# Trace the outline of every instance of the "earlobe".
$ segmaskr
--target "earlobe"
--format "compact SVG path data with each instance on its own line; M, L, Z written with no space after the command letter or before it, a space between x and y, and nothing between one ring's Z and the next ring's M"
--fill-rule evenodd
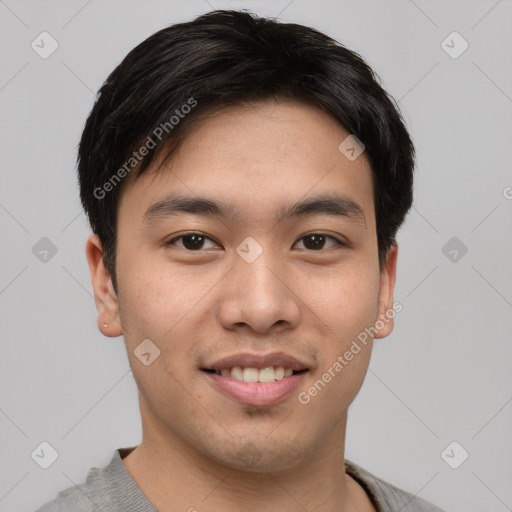
M394 306L394 290L396 279L396 272L398 249L398 245L394 242L388 250L385 262L381 272L381 283L378 310L378 315L375 324L377 331L374 337L378 339L386 337L392 332L394 325L394 319L395 313Z
M104 264L102 246L98 236L95 234L91 234L86 243L86 254L89 266L96 307L98 311L98 328L105 336L112 337L116 337L122 335L123 331L120 321L117 296L113 288L111 278Z

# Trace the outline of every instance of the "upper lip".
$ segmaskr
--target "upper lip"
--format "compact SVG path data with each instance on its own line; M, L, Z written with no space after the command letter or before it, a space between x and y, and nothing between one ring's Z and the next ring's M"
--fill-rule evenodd
M299 360L294 357L282 352L274 352L264 355L260 354L242 353L230 355L219 359L202 367L204 369L219 370L232 368L237 366L241 367L262 369L269 367L279 367L290 368L296 371L308 369L308 364Z

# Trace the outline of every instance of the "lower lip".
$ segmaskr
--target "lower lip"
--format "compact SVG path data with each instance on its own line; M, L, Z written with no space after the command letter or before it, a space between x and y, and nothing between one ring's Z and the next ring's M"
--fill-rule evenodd
M234 379L220 375L203 371L202 372L211 383L224 394L234 399L240 403L247 405L258 406L273 405L283 400L295 390L301 383L306 375L307 371L301 372L270 383L262 383L258 382L250 383Z

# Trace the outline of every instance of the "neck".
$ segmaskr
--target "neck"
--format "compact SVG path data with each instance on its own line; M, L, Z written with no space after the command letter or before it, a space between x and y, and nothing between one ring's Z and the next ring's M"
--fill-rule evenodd
M346 415L328 439L323 439L312 455L302 457L290 468L242 470L228 466L199 451L161 426L148 410L143 416L143 439L140 445L122 460L125 467L144 494L159 512L196 511L218 512L228 510L242 510L246 512L269 512L277 510L321 512L360 511L373 511L370 501L360 486L345 473L344 458L344 447L346 423Z

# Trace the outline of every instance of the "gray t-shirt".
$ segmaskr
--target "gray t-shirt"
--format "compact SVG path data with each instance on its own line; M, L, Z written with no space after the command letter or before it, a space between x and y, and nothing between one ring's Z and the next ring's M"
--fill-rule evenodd
M89 471L85 483L64 490L58 493L56 499L42 506L36 512L156 512L155 508L150 503L127 471L122 461L135 447L114 450L111 461L107 466L99 468L92 467ZM346 472L364 488L378 512L443 512L441 509L374 476L350 461L345 461Z

